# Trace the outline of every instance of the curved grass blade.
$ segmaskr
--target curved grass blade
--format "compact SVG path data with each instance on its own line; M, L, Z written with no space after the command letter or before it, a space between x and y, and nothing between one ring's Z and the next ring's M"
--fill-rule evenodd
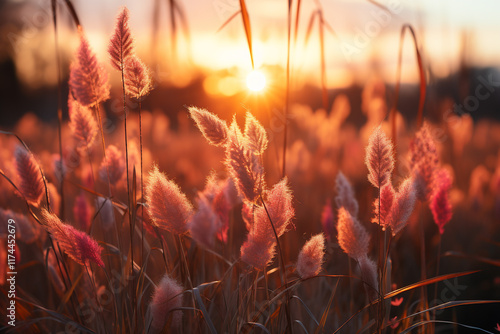
M290 298L295 299L297 299L304 307L306 311L310 317L316 324L318 327L319 325L319 323L315 317L312 312L307 306L303 300L299 297L295 295L294 295Z
M254 62L252 44L251 28L250 24L250 20L246 6L246 5L244 0L239 0L241 10L242 18L245 30L245 32L249 49L250 57L251 57L252 69L254 69Z
M226 20L216 32L217 33L219 32L231 22L237 15L241 13L241 10L238 10Z
M248 325L252 327L257 327L259 328L264 332L268 334L270 334L271 333L267 330L265 326L259 323L253 322L248 322L244 324L243 325L243 326Z
M460 323L456 322L440 320L427 320L429 321L424 321L414 324L403 331L399 334L403 334L411 332L412 330L424 325L432 323L436 323L457 325L465 328L470 329L476 330L485 333L493 334L495 333L477 327Z
M500 261L488 258L477 256L473 256L466 254L462 252L454 251L448 251L442 256L450 256L464 258L474 260L488 264L495 266L500 267Z
M192 289L193 293L194 296L199 308L201 311L209 329L212 334L217 334L217 331L209 315L201 298L201 296L198 288L196 287Z
M299 320L294 320L295 323L299 324L305 333L309 334L309 333L302 322Z

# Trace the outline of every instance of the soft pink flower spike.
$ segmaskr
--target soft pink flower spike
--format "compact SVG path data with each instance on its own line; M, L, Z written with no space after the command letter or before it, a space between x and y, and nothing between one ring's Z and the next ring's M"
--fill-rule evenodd
M417 193L414 185L414 181L411 177L402 182L395 197L388 220L393 235L395 235L401 231L406 225L413 211L417 197Z
M240 196L249 203L256 203L264 188L264 171L260 161L260 157L247 147L248 145L246 138L242 134L234 119L228 131L228 142L226 148L226 164L229 173L234 182Z
M87 231L89 230L91 222L91 207L85 196L86 195L82 192L76 197L73 209L73 215L78 227L82 230Z
M368 145L366 149L366 155L365 162L368 168L369 173L367 178L374 187L379 188L383 186L386 182L390 181L392 172L394 168L394 160L393 145L379 126L374 130L369 139Z
M38 206L45 192L45 188L42 176L38 164L33 155L24 148L25 147L18 146L14 154L15 158L15 165L19 182L18 184L18 188L20 192L31 205Z
M433 185L434 174L438 166L439 161L436 146L430 132L430 128L428 124L424 123L420 130L415 134L415 138L411 141L409 149L410 151L410 162L411 170L417 181L416 185L417 195L419 200L424 201L429 198Z
M321 222L324 234L325 234L327 239L329 240L333 239L334 235L335 223L335 219L333 210L330 199L327 199L327 201L323 208L321 216Z
M352 186L348 180L343 173L339 171L336 178L335 187L337 195L335 198L335 201L338 208L343 207L350 212L353 217L357 217L359 210L359 206L355 196L354 190Z
M299 254L298 258L297 267L297 271L301 278L305 279L311 277L318 275L321 270L322 265L325 252L324 248L325 246L325 239L323 234L319 234L312 237L306 243L303 247Z
M116 185L122 178L125 172L126 166L125 160L121 151L117 147L113 145L109 145L106 149L106 158L102 162L99 171L99 176L103 181L107 181L108 179L107 173L109 173L109 181L112 185Z
M147 206L147 210L152 220L154 225L177 234L181 234L187 231L187 223L193 211L193 207L186 197L179 188L173 181L167 179L166 176L159 171L156 165L150 173L146 183L145 196Z
M148 95L152 88L151 77L150 71L146 65L136 56L132 56L126 59L124 77L125 81L125 90L127 94L137 99L140 99L145 96Z
M188 224L190 233L194 240L199 244L207 248L211 248L214 246L216 235L219 230L220 225L220 221L207 198L202 194L200 194L196 201L198 205L198 210L192 215Z
M179 326L182 319L182 310L171 311L182 306L182 296L183 288L174 280L165 274L155 290L153 296L150 306L151 307L152 321L151 326L157 330L163 330L170 316L172 318L171 327L173 330Z
M247 239L241 248L241 252L242 260L247 263L258 269L263 269L271 262L274 255L274 249L276 241L273 228L269 219L270 217L277 235L279 237L285 233L292 224L291 221L294 215L294 210L292 204L292 195L287 183L287 179L285 177L271 189L268 194L266 204L269 216L267 214L263 206L256 207L254 211L254 221L248 234Z
M87 107L84 107L70 96L68 101L70 124L70 128L74 138L76 146L81 149L87 149L91 148L94 142L98 132L98 126L96 121L92 114L91 110Z
M108 52L110 57L111 65L120 72L124 68L126 59L134 54L134 41L130 29L128 22L129 20L129 12L127 8L123 7L116 19L115 28L113 35L110 40L108 47Z
M109 99L109 91L108 76L102 65L98 63L96 56L90 48L88 41L84 35L82 30L80 30L80 44L76 52L76 58L71 65L69 83L70 91L79 103L84 106L92 106Z
M200 130L209 143L216 146L223 146L227 143L228 133L228 127L225 121L222 120L214 114L204 109L193 107L189 107L189 112L192 119L193 119Z
M440 169L436 174L434 183L435 187L433 193L431 197L430 206L433 216L434 220L437 225L439 229L440 234L444 234L444 226L451 220L452 214L452 208L449 197L449 191L452 182L449 173L444 169Z
M60 221L60 219L54 214L49 213L47 210L43 209L42 213L43 223L48 232L52 235L55 241L58 242L61 248L68 256L81 265L87 266L93 261L101 267L105 267L101 257L101 248L95 240L85 233L77 230L71 226Z
M264 128L253 115L249 112L247 112L246 115L244 135L247 140L248 145L249 149L253 151L255 154L259 155L263 154L268 145L268 141L267 134Z
M379 225L379 217L380 219L380 224L384 231L389 223L391 210L395 196L395 192L391 183L387 182L380 190L380 197L379 199L375 199L374 204L374 216L372 222ZM380 199L380 211L379 208L379 201Z
M358 260L367 255L370 241L370 237L366 229L343 207L339 209L338 216L338 223L337 227L338 233L338 241L340 246L346 254L347 253L352 259Z

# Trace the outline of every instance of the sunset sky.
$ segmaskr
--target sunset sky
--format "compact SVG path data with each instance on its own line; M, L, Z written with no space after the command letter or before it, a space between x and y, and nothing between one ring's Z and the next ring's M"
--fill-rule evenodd
M305 35L311 16L321 3L325 20L337 35L325 30L325 48L327 83L328 87L344 87L373 75L380 75L388 82L394 81L397 61L400 29L405 22L414 26L426 61L431 64L433 73L438 76L445 76L457 69L462 57L471 65L484 66L498 66L500 62L500 44L496 42L500 25L497 15L500 11L500 2L492 0L487 0L472 2L464 0L450 1L405 1L393 0L380 2L392 12L388 13L366 0L314 1L302 1L298 38L292 52L292 73L305 81L319 82L320 64L318 19L314 22L309 43L305 45ZM251 64L241 18L237 17L221 31L216 32L239 8L239 0L178 0L187 17L191 39L188 47L183 36L179 35L178 61L174 67L182 70L184 74L179 80L187 79L190 67L210 72L234 68L243 73L251 71ZM137 41L138 51L144 59L150 58L153 9L154 1L74 1L77 12L93 47L101 57L105 57L106 44L113 29L114 19L121 6L126 5L131 11L131 25ZM286 67L287 0L252 0L247 3L252 28L254 55L256 67L277 66ZM158 43L160 71L172 64L167 2L160 1L160 24L161 32ZM406 38L404 52L403 81L413 81L418 78L412 39ZM69 37L63 46L76 47L78 41ZM463 48L466 55L460 55Z

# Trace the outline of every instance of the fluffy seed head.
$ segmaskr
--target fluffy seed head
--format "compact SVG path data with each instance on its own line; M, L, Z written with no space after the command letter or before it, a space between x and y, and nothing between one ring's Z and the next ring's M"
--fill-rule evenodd
M235 121L233 120L228 133L228 143L226 147L226 165L230 174L241 197L246 201L252 203L256 203L264 187L264 170L260 162L260 158L251 151L247 146L247 142L241 131Z
M410 151L410 164L412 173L417 176L417 191L418 199L424 201L430 196L432 190L434 174L438 167L439 161L436 146L431 134L429 125L426 122L415 135L415 138L411 141L409 149Z
M126 59L124 76L125 82L125 92L130 96L137 99L140 99L145 96L148 95L152 88L151 77L150 72L146 65L136 56L131 56Z
M343 173L339 171L336 178L335 187L337 195L335 198L335 202L338 208L343 207L350 212L353 217L357 217L359 209L358 203L355 197L354 190L352 186L347 179Z
M111 65L116 69L120 71L124 68L125 60L134 53L134 43L133 38L131 34L129 24L128 25L129 17L129 12L127 8L123 7L116 19L115 28L113 35L110 40L108 47L108 52L110 57Z
M445 169L441 169L436 173L435 180L435 187L431 196L430 208L432 212L434 220L437 225L439 229L440 234L444 234L444 226L451 220L452 214L452 208L449 197L449 190L451 187L451 178L449 174Z
M156 288L150 305L152 317L152 327L158 330L162 330L171 316L172 321L170 327L174 329L178 327L182 318L182 310L171 311L182 306L182 296L183 288L174 280L166 274L164 276Z
M80 44L76 52L76 58L71 65L70 70L69 86L72 94L81 105L86 106L92 106L108 99L109 97L109 90L108 77L103 67L99 64L95 55L90 48L88 41L84 35L82 30L80 30Z
M73 208L73 213L76 224L80 229L84 231L88 231L90 227L91 219L91 208L89 203L86 198L83 192L75 198L75 202Z
M321 270L321 268L325 251L324 249L325 239L323 234L319 234L312 237L303 247L298 256L297 271L301 278L305 279L311 277L318 275Z
M226 144L228 135L228 127L225 121L222 120L214 114L204 109L200 108L193 107L189 107L189 112L191 117L195 122L197 126L200 130L209 143L216 146L223 146Z
M211 248L214 246L215 238L220 226L220 221L207 198L200 194L196 201L198 206L197 211L192 215L190 220L188 223L190 233L195 241L204 247Z
M187 231L187 223L193 211L193 207L186 197L179 188L173 181L167 179L166 176L159 171L156 165L150 173L146 183L145 196L147 207L147 211L153 222L156 226L174 233L181 234Z
M241 248L241 252L242 260L247 263L258 269L264 269L273 259L276 241L273 228L269 219L270 217L278 238L284 234L292 225L291 220L294 215L294 210L292 204L292 195L287 183L287 179L285 178L272 188L267 197L266 206L269 214L269 218L263 206L257 206L254 210L254 221L247 236L247 239Z
M44 183L39 168L39 166L34 157L31 153L27 151L24 147L18 146L14 154L15 160L15 165L19 182L18 183L18 188L22 195L31 205L38 206L44 194Z
M125 160L122 153L117 147L113 145L109 145L106 149L106 158L102 162L99 170L99 174L100 178L104 181L108 180L108 172L109 174L109 182L114 185L118 183L122 178L124 174L126 167Z
M369 142L366 151L366 157L365 162L368 168L369 173L367 178L374 187L379 188L390 180L392 172L394 168L393 145L379 126L374 130L369 139Z
M414 207L417 197L416 191L414 185L413 179L409 178L402 182L394 199L390 215L387 220L388 221L392 231L392 234L395 235L401 231L406 225L413 211Z
M112 202L110 198L97 197L96 200L96 209L99 213L101 218L101 222L103 227L105 231L109 231L113 226L115 222L115 218L113 206Z
M72 133L77 147L83 149L89 149L93 144L97 135L98 129L97 123L90 110L88 107L84 107L70 96L68 100L69 109L70 127Z
M250 112L246 113L245 127L244 134L248 144L248 148L253 151L254 154L259 155L263 154L263 153L267 147L268 141L266 132L262 125L258 121Z
M358 260L367 254L370 240L367 230L343 207L338 210L338 223L337 227L338 233L338 241L340 246L346 254L347 253L352 258Z
M56 242L58 242L61 248L68 256L81 265L88 265L93 261L101 267L105 267L101 257L101 248L95 240L85 233L77 230L71 226L60 221L60 219L55 215L48 212L47 210L43 209L42 212L43 223L45 228L53 237Z
M323 208L321 216L321 222L324 234L325 234L328 240L329 240L333 239L334 235L335 223L335 219L330 199L328 199L324 207Z
M388 219L390 218L391 209L393 204L395 193L391 182L387 182L380 190L380 211L379 208L379 199L375 199L374 204L374 218L372 219L372 223L379 224L379 213L380 215L380 224L384 231L389 223Z

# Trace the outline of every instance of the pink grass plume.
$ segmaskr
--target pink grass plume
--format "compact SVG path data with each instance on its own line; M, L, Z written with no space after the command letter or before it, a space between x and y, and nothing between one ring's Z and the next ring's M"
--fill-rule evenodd
M91 209L90 205L83 192L81 192L76 198L73 207L73 214L76 224L80 229L84 231L88 231L90 227L91 221Z
M435 143L431 135L431 130L429 125L426 122L415 135L415 138L411 141L409 149L410 151L409 157L411 170L416 179L416 188L418 199L424 201L430 197L433 185L434 174L437 168L438 168L439 160Z
M408 178L402 182L394 199L390 215L387 220L394 236L401 231L406 225L413 211L417 197L417 192L414 185L414 179Z
M325 252L324 248L325 246L325 239L323 234L318 234L310 238L303 247L299 254L298 258L297 267L297 271L300 277L304 279L318 275L321 270L322 265Z
M115 223L115 217L114 210L112 202L110 198L97 197L96 200L96 210L99 212L102 226L105 231L107 231L111 230L111 229Z
M108 53L110 57L111 64L116 70L120 71L124 69L126 59L134 54L134 41L130 31L129 22L129 11L126 7L122 7L122 8L116 19L115 28L114 32L110 40L108 47Z
M18 188L23 197L27 200L27 202L34 206L38 206L45 192L45 188L42 176L37 162L33 155L22 146L18 146L15 151L14 155L15 159L15 164L18 180Z
M125 90L126 94L138 100L148 95L152 88L151 76L150 71L146 65L136 56L132 56L126 59L125 66L124 76Z
M246 114L244 135L247 141L249 149L253 151L257 155L263 154L268 144L268 140L266 132L264 128L253 115L249 111Z
M99 171L99 175L102 181L108 181L108 171L109 173L109 181L112 185L116 185L122 178L124 174L126 169L125 160L121 151L117 147L113 145L109 145L106 149L106 159L102 161Z
M338 208L343 207L350 212L353 217L357 217L359 210L359 206L355 196L354 190L352 186L348 180L343 173L339 171L336 178L335 183L335 187L336 193L335 202Z
M367 254L370 241L370 236L366 230L345 208L341 207L338 212L338 223L337 227L338 233L338 241L340 246L345 253L353 259L358 260Z
M179 310L171 311L182 306L182 296L183 288L174 280L165 274L155 290L153 296L150 306L152 318L152 327L158 331L163 330L167 324L168 321L171 317L170 329L177 329L182 319L182 311Z
M71 95L68 102L70 123L70 128L74 138L76 146L81 149L89 149L94 144L98 131L98 126L96 121L90 109L81 105L78 101L72 99Z
M264 188L264 170L261 164L259 155L254 154L252 150L248 148L246 139L242 134L234 119L228 131L228 143L226 147L226 159L225 163L239 193L244 200L250 203L257 203L258 199Z
M62 222L56 215L49 212L43 208L42 213L42 222L47 231L51 234L56 242L58 242L62 250L71 258L80 265L88 266L90 262L94 262L101 267L105 267L101 257L101 248L95 240L85 233L77 230L71 226Z
M209 200L201 193L196 200L198 207L195 213L191 217L190 221L188 223L190 234L197 243L207 248L212 248L214 245L216 236L220 226L220 221Z
M254 210L254 221L247 236L247 239L241 247L241 256L243 261L258 269L263 269L271 262L274 256L276 240L271 221L278 237L282 236L292 225L291 220L295 213L292 203L292 195L287 183L287 179L285 177L271 189L268 193L266 204L269 216L267 214L263 206L257 206Z
M444 226L451 220L452 214L452 208L449 196L449 192L452 183L451 178L449 174L445 169L441 169L436 173L434 185L435 185L433 192L431 196L430 207L434 220L439 229L440 234L444 234Z
M331 240L334 238L335 224L335 218L333 210L330 199L327 199L327 201L324 206L322 210L321 217L321 223L323 231L323 232L326 236L327 240Z
M146 181L145 196L148 214L152 220L154 225L161 228L180 235L188 230L187 223L193 212L193 208L191 204L176 184L159 171L157 166L155 166Z
M371 221L376 224L379 224L379 217L380 219L380 225L384 231L389 223L391 210L394 201L395 193L394 189L391 182L387 182L380 190L380 210L379 207L379 199L375 199L374 204L374 216Z
M189 107L188 109L191 117L195 122L200 131L210 144L217 146L223 146L227 143L228 133L228 128L227 123L214 114L204 109L195 107Z
M81 105L86 106L93 106L108 99L109 97L109 90L108 77L107 73L98 61L96 56L90 47L89 43L82 30L80 28L80 44L76 52L76 58L71 65L70 70L69 86L72 94Z
M368 168L369 173L368 175L368 179L373 186L380 189L386 182L390 181L395 162L394 161L393 145L379 125L371 134L368 145L366 149L366 155L365 162Z

